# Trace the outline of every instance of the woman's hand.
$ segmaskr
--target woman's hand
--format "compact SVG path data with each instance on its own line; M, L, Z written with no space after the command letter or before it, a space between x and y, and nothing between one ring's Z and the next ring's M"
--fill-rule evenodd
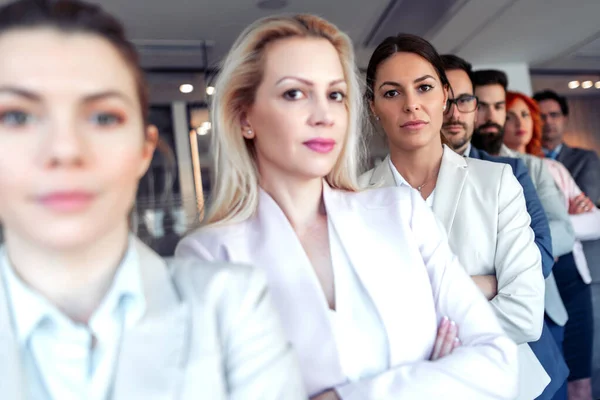
M460 341L458 338L458 328L454 321L450 321L447 317L444 317L439 327L435 343L430 359L431 362L442 358L452 353L454 349L460 346Z
M475 283L483 293L487 300L492 300L497 294L497 280L496 276L492 275L476 275L471 277Z
M583 193L580 193L579 195L569 200L569 214L579 214L591 211L595 207L594 203Z

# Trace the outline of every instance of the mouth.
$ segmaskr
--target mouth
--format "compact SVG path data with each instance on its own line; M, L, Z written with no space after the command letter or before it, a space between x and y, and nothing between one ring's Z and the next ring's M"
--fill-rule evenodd
M336 142L335 140L331 139L320 138L316 138L303 142L306 147L315 152L323 154L326 154L330 152L335 148Z
M426 126L429 123L421 120L413 120L405 123L400 126L402 128L410 130L419 130Z
M459 133L463 131L464 131L464 127L462 125L454 124L450 124L452 125L447 125L443 126L443 129L448 132L451 133Z
M516 132L516 136L525 136L526 132L525 130L519 130Z
M81 211L89 206L96 196L92 192L76 191L61 191L59 192L53 192L36 197L35 199L37 203L51 210L62 213L69 213Z

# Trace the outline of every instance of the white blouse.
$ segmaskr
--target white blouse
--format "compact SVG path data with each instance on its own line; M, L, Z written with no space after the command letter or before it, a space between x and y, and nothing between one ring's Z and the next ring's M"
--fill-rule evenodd
M334 276L335 297L336 311L330 310L329 314L334 338L337 348L342 372L349 381L356 381L377 375L389 369L389 354L387 334L374 303L359 279L340 241L339 236L332 224L328 222L331 258Z

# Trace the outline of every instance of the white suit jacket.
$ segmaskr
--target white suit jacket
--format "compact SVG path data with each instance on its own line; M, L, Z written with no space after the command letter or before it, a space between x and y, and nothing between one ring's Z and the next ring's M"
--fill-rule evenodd
M520 398L531 399L540 394L549 382L548 375L527 343L538 340L542 332L544 315L544 279L541 266L541 255L534 241L534 234L530 227L531 218L527 212L522 188L509 165L468 158L458 155L445 145L437 182L432 210L447 232L450 246L469 275L495 275L498 282L498 294L490 301L504 330L519 345L520 379ZM396 186L388 157L379 166L361 176L361 186Z
M328 216L351 263L377 310L388 337L389 370L365 380L348 382L342 372L329 318L327 302L306 253L286 217L271 197L261 190L258 209L254 217L237 224L202 228L184 239L175 251L177 255L203 259L251 263L264 268L287 335L298 353L305 384L310 396L334 386L342 399L482 399L493 398L514 399L518 375L516 347L504 334L488 303L466 274L449 248L443 231L438 228L433 215L421 198L402 188L389 188L357 193L333 190L324 184L323 196ZM463 345L448 356L435 362L428 361L435 338L438 324L443 316L448 316L458 324ZM358 330L362 321L356 321Z
M132 329L125 331L120 347L113 386L109 399L116 400L142 399L146 400L239 399L306 399L297 364L297 360L283 334L262 273L245 266L234 266L186 261L175 261L170 272L164 261L142 243L136 240L136 250L138 254L147 309L139 323ZM0 284L0 397L13 400L27 400L27 391L19 349L15 338L7 302L4 281Z
M503 144L500 151L500 156L519 158L525 163L543 208L547 216L551 233L553 256L558 257L571 252L575 243L575 234L570 220L563 193L554 180L547 166L541 158L513 151ZM546 313L556 324L564 326L568 319L568 315L559 293L553 274L546 279L546 296L545 301Z

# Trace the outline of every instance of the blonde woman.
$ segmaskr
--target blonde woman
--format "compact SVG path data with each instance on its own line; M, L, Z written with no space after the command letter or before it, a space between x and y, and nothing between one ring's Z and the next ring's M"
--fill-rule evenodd
M449 250L446 238L423 200L408 190L392 188L359 193L355 173L359 162L361 101L351 41L333 25L317 17L307 16L273 17L258 21L243 32L226 58L217 83L212 115L216 163L215 197L205 226L182 241L175 254L203 259L251 263L265 269L286 333L299 355L304 381L310 396L320 399L386 399L455 398L459 399L514 398L517 372L515 345L504 335L488 304ZM457 332L462 346L442 339ZM441 323L440 340L436 342L437 328Z
M0 116L0 216L6 241L0 252L0 391L2 399L212 399L306 399L296 362L282 331L261 273L245 267L178 261L168 268L164 260L128 232L128 214L133 205L139 180L149 166L157 138L156 128L148 125L146 87L134 47L129 43L119 22L96 6L75 1L23 0L0 8Z

